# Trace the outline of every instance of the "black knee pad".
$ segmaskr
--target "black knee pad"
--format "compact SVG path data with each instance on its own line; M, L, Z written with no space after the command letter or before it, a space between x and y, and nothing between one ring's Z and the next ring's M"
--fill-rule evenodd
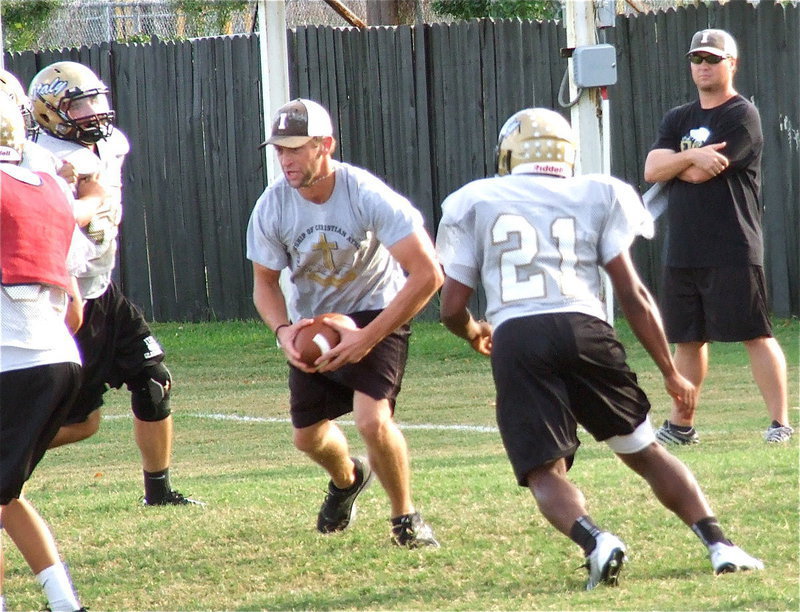
M153 422L164 420L170 415L169 398L172 379L169 371L161 362L157 364L145 367L143 371L133 380L128 383L128 387L131 392L132 411L136 417L142 421Z

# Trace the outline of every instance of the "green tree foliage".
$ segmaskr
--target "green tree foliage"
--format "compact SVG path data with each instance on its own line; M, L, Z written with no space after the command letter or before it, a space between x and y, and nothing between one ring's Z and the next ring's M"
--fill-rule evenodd
M457 19L492 18L514 18L543 20L559 18L561 10L561 0L433 0L432 5L433 11L440 15L453 17Z
M226 34L233 16L236 12L247 10L249 4L248 0L173 0L175 8L183 13L191 23L198 35L209 36Z
M9 51L21 51L35 49L39 38L49 21L52 14L63 4L63 0L0 0L0 12L3 28L4 50Z

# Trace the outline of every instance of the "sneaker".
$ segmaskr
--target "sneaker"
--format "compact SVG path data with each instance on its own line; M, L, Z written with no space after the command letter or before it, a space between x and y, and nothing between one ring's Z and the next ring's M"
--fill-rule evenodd
M791 426L771 425L764 433L764 438L767 443L777 443L788 442L791 438L794 431Z
M430 546L435 548L439 548L439 543L435 538L431 528L422 518L418 511L410 514L400 516L390 520L392 525L391 532L391 540L396 545L406 547L410 549L419 548Z
M185 496L177 491L170 490L166 497L162 498L161 500L151 501L143 498L142 503L145 506L155 506L178 505L186 505L205 506L205 503Z
M737 546L720 543L716 543L709 546L709 555L715 575L740 571L751 570L760 570L764 569L764 565L762 561L749 555Z
M354 521L357 511L355 503L356 499L361 492L368 487L373 478L373 473L366 458L351 458L355 465L356 481L349 489L338 489L331 480L328 486L328 492L322 504L318 515L317 530L323 533L330 533L344 530Z
M592 590L601 583L613 586L618 586L618 579L624 563L627 561L625 544L614 535L608 532L603 532L598 535L595 548L586 558L586 562L583 567L587 568L589 573L589 579L586 585L586 590Z
M685 445L698 444L701 440L693 427L687 434L676 429L674 425L667 420L665 420L663 425L656 430L655 435L657 440L664 446L671 445Z

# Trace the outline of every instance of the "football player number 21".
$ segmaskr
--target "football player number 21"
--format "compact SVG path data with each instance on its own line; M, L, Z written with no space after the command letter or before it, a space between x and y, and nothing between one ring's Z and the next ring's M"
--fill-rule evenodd
M541 272L534 272L523 277L518 273L521 267L534 268L536 256L539 252L539 241L536 229L523 216L512 214L503 214L498 217L492 228L492 240L495 245L511 242L512 235L519 236L519 246L503 252L501 256L501 288L503 301L512 301L525 299L542 298L546 296L545 274ZM577 278L575 267L577 263L575 244L576 240L575 219L570 217L559 217L552 222L550 230L559 251L560 261L558 281L562 295L574 295L574 288Z

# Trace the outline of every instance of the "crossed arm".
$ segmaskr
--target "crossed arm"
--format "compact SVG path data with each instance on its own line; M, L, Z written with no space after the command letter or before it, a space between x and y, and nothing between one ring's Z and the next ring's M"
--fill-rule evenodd
M692 148L679 152L668 149L653 149L648 155L645 162L644 176L645 180L652 183L670 180L676 178L691 183L703 183L713 178L729 167L729 159L720 152L727 144L726 142L712 144L697 148Z

